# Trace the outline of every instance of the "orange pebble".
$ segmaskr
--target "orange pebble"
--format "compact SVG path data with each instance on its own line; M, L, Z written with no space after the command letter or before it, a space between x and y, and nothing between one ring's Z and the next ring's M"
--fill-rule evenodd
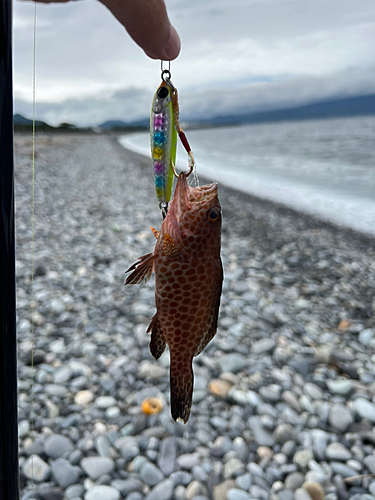
M144 413L148 415L154 414L156 413L160 413L162 409L162 403L159 398L154 397L152 398L148 398L143 401L141 406Z
M350 324L349 320L345 319L342 319L338 325L338 329L341 331L344 331L349 328Z

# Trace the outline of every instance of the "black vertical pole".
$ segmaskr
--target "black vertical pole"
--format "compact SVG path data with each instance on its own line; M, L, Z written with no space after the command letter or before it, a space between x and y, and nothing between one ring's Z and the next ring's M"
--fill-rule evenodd
M12 81L12 0L1 0L0 5L0 500L19 500L18 449L17 400L17 370L15 288L15 243L14 220L14 169L13 146L13 104Z

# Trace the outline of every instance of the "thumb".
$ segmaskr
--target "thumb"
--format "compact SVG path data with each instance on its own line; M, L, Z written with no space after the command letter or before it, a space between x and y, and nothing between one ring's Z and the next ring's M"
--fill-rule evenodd
M180 51L180 40L176 31L169 21L165 5L163 0L100 0L123 25L133 39L145 52L150 57L155 59L172 60L178 56Z

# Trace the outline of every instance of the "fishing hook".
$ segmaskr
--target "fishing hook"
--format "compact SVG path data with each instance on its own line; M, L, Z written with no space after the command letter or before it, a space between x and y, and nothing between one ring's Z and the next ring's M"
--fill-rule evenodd
M193 171L195 163L194 160L193 155L189 153L189 159L190 167L188 172L189 173L185 174L187 179ZM173 172L176 178L178 178L180 174L177 173L173 160L171 162Z

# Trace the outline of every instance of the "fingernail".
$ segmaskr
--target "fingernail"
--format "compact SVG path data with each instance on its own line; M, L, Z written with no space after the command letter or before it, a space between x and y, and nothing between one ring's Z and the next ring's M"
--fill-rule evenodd
M173 26L171 26L169 39L164 49L165 56L164 57L165 60L172 60L176 58L179 54L180 52L181 44L179 36L177 32Z

